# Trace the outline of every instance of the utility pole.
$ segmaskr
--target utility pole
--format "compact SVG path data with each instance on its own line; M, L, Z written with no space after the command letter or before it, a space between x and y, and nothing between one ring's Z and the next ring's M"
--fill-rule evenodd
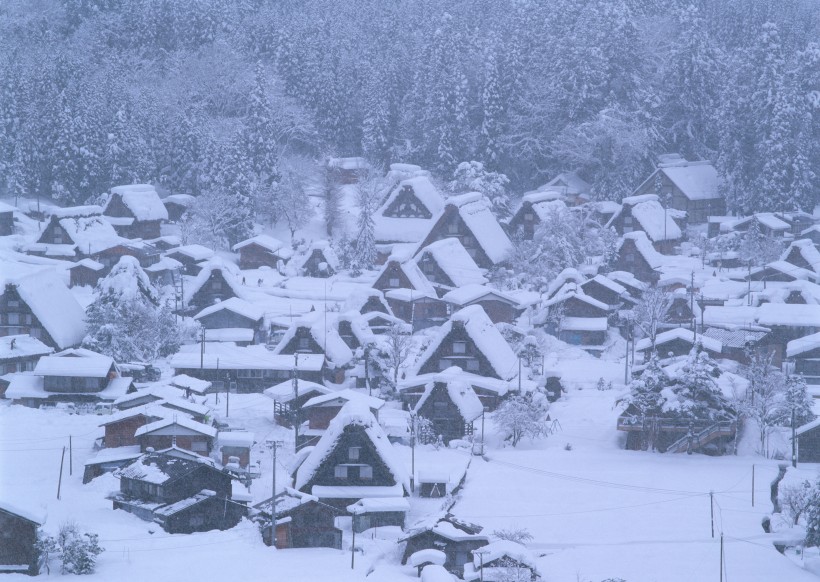
M291 407L292 415L292 420L294 427L294 451L295 453L298 449L299 426L300 422L299 408L297 403L298 401L298 353L294 353L294 363L293 380L294 398Z
M416 433L416 414L412 412L410 416L411 424L411 466L410 485L411 493L414 493L415 475L415 455Z
M520 354L518 357L518 390L519 394L521 393L522 383L521 377L522 371L522 364Z
M69 439L69 456L70 464L69 462L70 472L70 476L74 475L73 474L73 454L72 437L70 434ZM794 415L791 417L794 418Z
M201 372L204 368L204 363L205 341L205 328L203 327L201 331L201 353L200 366Z
M797 466L796 438L795 432L796 430L795 423L795 408L793 402L791 413L791 431L792 435L791 439L792 451L792 465L795 469Z
M62 453L61 460L59 477L58 484L57 499L60 500L61 498L61 484L63 472L64 460L66 448L65 449L65 445L62 449Z
M721 531L720 544L720 582L723 582L724 578L724 547L723 534Z
M484 554L488 553L488 550L482 549L477 549L479 550L474 550L474 552L472 553L478 554L480 559L480 582L484 582L483 573L483 560Z
M271 509L271 544L275 549L276 545L276 508L275 504L276 488L276 473L277 451L278 447L283 445L282 441L269 440L267 443L272 450L272 486Z
M714 492L710 491L710 503L711 525L711 537L714 538L714 512L713 493Z
M369 344L364 347L364 355L365 377L365 381L369 396L372 396L372 393L369 378L369 356L370 346Z
M627 322L627 327L626 329L627 333L625 349L625 357L624 380L624 385L628 384L628 375L629 353L629 344L631 333L631 326L629 322Z
M356 529L355 518L358 512L354 509L351 518L352 539L351 548L351 569L354 569L355 563L355 539Z
M755 499L755 466L753 463L752 470L752 488L751 492L752 502L752 507L754 507Z
M694 309L694 270L691 274L690 285L690 311L693 316L693 331L696 322L695 318Z

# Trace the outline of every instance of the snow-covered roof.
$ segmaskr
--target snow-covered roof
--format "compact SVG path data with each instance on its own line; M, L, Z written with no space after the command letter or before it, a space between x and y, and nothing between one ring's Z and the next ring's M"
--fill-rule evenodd
M45 214L51 216L59 218L75 217L101 215L103 211L102 207L98 205L82 205L62 208L56 207L51 207L45 210Z
M143 426L139 428L135 431L135 436L137 437L163 429L169 428L175 425L182 428L214 438L217 436L217 429L199 422L179 416L162 419L157 421Z
M43 326L59 348L64 348L79 344L85 336L85 312L63 281L52 271L44 270L29 274L8 282L16 287L17 292Z
M276 254L284 259L290 258L293 254L293 250L283 242L271 236L262 234L264 235L258 235L240 242L233 246L233 250L237 251L249 245L256 245Z
M35 509L16 502L12 502L9 500L4 498L0 498L0 510L23 518L31 522L41 525L45 523L47 515L44 509Z
M481 284L469 284L454 289L445 294L442 298L445 302L451 303L462 306L480 300L496 300L509 303L517 307L519 302L516 299L505 293L494 288Z
M114 363L112 358L100 354L93 357L76 357L44 356L39 359L33 373L40 376L96 377L101 379L107 376Z
M624 198L622 211L612 217L607 226L611 226L627 206L631 208L632 215L650 239L654 242L666 240L678 240L683 236L679 227L672 217L672 213L665 210L658 200L657 195L651 194L642 195Z
M806 352L819 348L820 348L820 333L817 333L798 338L787 343L787 357L794 357Z
M185 285L184 292L184 302L187 304L193 297L207 282L214 271L219 271L226 283L237 297L242 297L246 294L241 284L241 272L235 264L220 258L214 257L202 266L201 270L191 282Z
M326 240L318 240L312 242L307 249L293 259L297 268L304 268L306 263L313 255L314 251L320 251L328 266L335 271L339 271L339 260L337 255L331 244Z
M169 249L166 254L168 255L179 254L189 257L197 262L209 259L214 256L215 252L211 249L202 245L196 244L191 244Z
M142 454L139 445L130 445L128 446L105 448L98 451L86 460L84 464L85 466L131 460L138 458Z
M170 379L170 385L184 389L186 388L199 394L203 394L206 390L212 386L212 383L208 381L194 378L185 374L179 374Z
M179 352L170 358L170 366L177 369L196 369L201 367L205 369L260 369L287 370L296 367L301 371L320 371L324 364L325 357L321 354L300 354L298 360L298 366L294 364L294 359L292 355L282 355L274 354L261 345L239 347L229 344L211 344L207 346L200 366L201 357L199 346L192 346L194 349Z
M813 242L809 239L801 239L792 242L782 255L780 259L785 261L795 248L797 249L801 257L810 265L812 270L816 273L820 273L820 251L815 247Z
M560 329L563 331L607 331L608 327L607 317L563 317L561 320Z
M299 329L307 329L313 339L324 352L325 357L335 366L344 366L353 359L354 354L338 333L338 314L325 314L311 313L294 322L285 332L274 350L274 354L280 354L296 336Z
M168 215L167 210L155 190L154 186L146 184L132 184L130 185L115 186L111 189L112 199L114 195L119 195L123 203L131 212L138 221L168 220ZM109 199L106 209L111 200Z
M752 269L751 274L753 277L767 271L774 271L798 280L817 280L817 272L797 266L789 262L782 260L778 260L766 264L764 267L759 267ZM762 276L766 278L767 274Z
M0 337L0 360L37 356L43 356L50 353L54 350L47 346L37 339L29 335L12 335L8 336Z
M577 269L571 268L566 268L560 272L549 285L546 293L548 297L552 297L554 295L563 287L568 283L574 283L578 285L582 284L585 280L585 278Z
M538 189L556 188L565 189L567 194L586 194L590 191L591 185L587 182L578 176L576 172L569 171L561 173Z
M69 270L79 267L83 267L95 271L101 271L106 267L101 263L89 258L84 258L69 267Z
M365 158L359 157L348 157L336 158L330 157L327 162L328 167L339 168L339 169L350 170L366 169L370 167L369 163Z
M452 366L442 371L433 373L411 376L408 378L400 380L398 384L398 391L403 391L421 386L426 386L431 383L436 382L462 382L474 387L494 392L500 396L505 395L509 390L509 382L495 378L486 377L477 375L467 372L456 366Z
M479 568L483 561L485 565L504 557L508 557L522 564L531 568L536 569L535 555L522 544L507 540L495 540L477 550L473 550L473 563L474 567Z
M607 276L601 275L599 274L581 284L581 288L588 283L593 282L597 283L615 293L620 295L627 292L626 288Z
M352 504L347 506L347 511L352 514L362 514L386 512L407 512L411 509L407 498L403 497L379 497L375 498L363 498Z
M609 306L603 302L590 296L585 294L581 289L575 288L571 285L568 285L567 289L562 291L543 303L544 306L549 307L563 302L572 298L574 298L600 310L608 310Z
M630 240L634 243L638 251L653 269L659 268L663 263L663 258L661 254L657 252L648 238L646 233L642 231L636 231L624 234L618 247L619 251L625 241Z
M318 407L329 403L331 404L338 400L344 402L356 402L366 407L370 410L378 410L385 405L385 401L379 398L358 392L352 389L348 388L341 390L333 391L322 395L316 396L308 400L304 403L303 408Z
M678 340L682 340L691 344L699 343L707 350L717 354L722 353L722 345L720 341L702 334L696 334L691 330L683 328L675 328L659 333L656 337L656 346L660 346L671 341ZM635 349L641 351L651 349L651 338L643 338L636 342Z
M807 327L820 327L820 305L788 304L767 303L758 307L757 316L757 321L759 325L768 326Z
M212 314L223 310L227 310L257 322L264 317L264 310L258 306L238 297L233 297L226 300L205 308L195 315L193 319L197 320Z
M378 280L386 270L396 264L407 278L412 290L417 292L416 295L421 296L437 296L435 289L432 284L422 272L416 261L411 259L400 261L391 257L382 268L376 280ZM396 289L385 290L385 296L388 296L389 292Z
M481 416L484 411L483 405L470 384L462 379L452 379L444 383L436 382L432 382L427 385L424 392L414 408L415 412L419 412L431 395L437 386L444 386L451 400L458 409L465 422L470 422Z
M423 567L420 577L420 582L453 582L454 576L441 565L435 564L431 564Z
M419 370L435 352L452 329L454 323L458 322L464 325L464 329L479 350L489 362L498 377L504 380L509 380L517 375L518 360L507 342L492 322L480 305L473 305L462 309L453 314L449 320L439 328L438 333L431 342L416 364L415 373Z
M174 271L182 268L182 263L168 256L164 256L157 262L144 268L144 271L153 273L157 273L165 271Z
M99 281L95 293L99 296L111 295L125 301L146 300L154 304L158 303L157 292L135 257L126 255L121 257L108 274Z
M758 223L773 231L785 231L791 228L790 224L779 218L773 213L757 213L750 216L738 218L733 220L721 223L720 231L729 231L734 230L749 223L753 220L757 220Z
M443 565L446 561L446 554L440 550L429 548L427 549L423 549L416 552L411 555L408 560L408 564L413 567L417 567L423 564L427 563L439 565Z
M402 463L385 434L365 403L352 401L347 403L331 421L327 429L309 455L297 470L294 487L299 490L306 486L313 478L321 465L333 452L346 427L351 426L361 427L364 433L376 449L377 453L390 471L397 486L405 491L393 496L401 496L410 491L409 478ZM350 497L386 497L389 495L373 495L369 493ZM322 497L327 497L316 492L314 487L313 494ZM374 487L363 487L366 492L374 489Z
M59 224L67 233L80 252L84 254L94 254L126 241L117 234L113 226L106 220L100 216L83 216L79 217L63 218L59 220Z
M654 181L658 171L664 173L684 195L688 200L707 200L721 197L718 190L719 182L718 174L714 166L709 161L689 161L680 158L660 163L658 169L637 189L639 190L646 184Z
M394 187L381 207L375 214L382 215L404 189L406 187L410 187L418 201L428 210L431 215L434 215L441 211L444 205L444 199L442 195L427 175L418 175L401 181Z
M320 394L331 394L332 390L318 383L300 379L298 382L298 393L294 395L294 384L293 380L287 380L264 390L263 394L268 397L279 402L285 403L290 401L297 397L310 392L317 392Z
M505 260L512 249L512 243L492 213L490 202L479 193L474 192L452 197L447 200L447 206L455 206L458 210L460 216L488 258L494 263L499 263Z
M473 284L485 284L487 280L482 271L457 238L447 238L432 243L421 249L414 259L417 265L428 252L434 260L456 287Z
M219 433L218 440L218 446L237 447L252 447L255 441L254 433L246 431L225 431Z
M192 205L196 199L196 197L188 194L173 194L167 196L162 200L165 204L169 203L173 203L181 206L188 207Z

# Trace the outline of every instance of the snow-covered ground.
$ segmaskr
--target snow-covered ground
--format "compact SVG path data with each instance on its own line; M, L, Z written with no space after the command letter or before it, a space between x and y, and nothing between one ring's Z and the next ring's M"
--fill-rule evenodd
M446 468L455 482L466 468L466 481L452 511L461 518L483 525L487 533L500 529L526 528L533 536L531 544L545 581L597 581L618 576L630 582L666 582L716 579L719 573L720 535L724 536L726 579L749 581L816 580L815 575L801 569L801 559L790 559L777 553L760 522L771 511L768 488L777 471L777 463L753 456L707 457L624 451L614 426L623 389L617 382L621 367L572 352L552 363L561 369L570 392L550 409L556 431L545 440L506 448L494 435L491 420L487 420L487 453L485 458L471 456L467 450L416 448L416 468ZM1 402L0 411L0 489L4 497L48 512L45 530L52 532L69 519L98 534L105 551L91 580L132 579L172 580L267 579L271 574L286 580L413 580L413 569L399 564L398 529L384 528L357 536L356 568L350 570L349 528L342 549L274 550L263 545L256 526L246 521L228 531L172 536L126 512L112 510L106 495L118 489L118 480L109 474L82 485L82 470L104 416L73 415L61 410L33 410ZM260 461L262 476L250 489L255 502L267 498L270 490L270 455L264 441L274 438L292 442L291 432L272 424L270 400L260 395L231 395L229 423L252 430L257 440L252 462ZM440 512L444 501L413 499L408 524ZM60 501L57 492L61 453L72 435L74 475L70 475L67 450ZM283 485L293 450L287 446L281 450L276 477ZM599 376L616 382L614 390L598 391L593 384ZM410 448L398 446L401 458L410 470ZM756 472L756 504L751 506L752 464ZM710 491L714 494L714 539L711 534ZM215 410L225 420L224 395ZM815 470L803 467L800 472L809 478Z

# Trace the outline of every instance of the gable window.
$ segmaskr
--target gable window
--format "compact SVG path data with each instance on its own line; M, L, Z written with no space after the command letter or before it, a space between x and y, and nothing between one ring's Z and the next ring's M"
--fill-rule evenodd
M212 286L214 290L221 290L222 288L222 281L219 279L214 279L212 282Z
M449 222L447 228L447 232L450 234L458 234L459 230L458 223L456 222Z
M10 300L7 302L7 306L10 308L14 308L19 307L19 301L15 300Z
M344 465L337 465L334 470L334 476L339 479L348 479L348 467Z
M456 354L466 354L466 342L462 341L457 341L453 343L453 353Z
M531 221L534 219L534 215L531 213L526 213L524 216L525 220L530 221Z
M373 480L373 471L372 466L368 465L363 465L359 467L359 478L363 480Z
M474 359L471 359L466 361L466 370L470 372L478 372L479 370L479 364L478 360Z
M207 452L207 443L203 441L193 441L191 444L191 450L195 452Z
M15 313L13 312L8 314L8 324L11 325L16 325L20 323L19 317L19 313Z
M361 447L349 447L348 452L348 459L352 461L359 460L360 456Z
M398 288L400 285L400 281L398 277L391 277L388 283L389 287L394 288Z
M298 343L298 347L300 350L304 350L309 348L309 342L308 338L299 338Z

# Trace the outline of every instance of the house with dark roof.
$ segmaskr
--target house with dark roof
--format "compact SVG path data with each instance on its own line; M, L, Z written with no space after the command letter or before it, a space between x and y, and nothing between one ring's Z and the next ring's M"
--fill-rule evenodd
M682 231L675 219L679 213L675 210L665 209L654 194L645 194L645 195L623 198L620 210L614 214L606 226L615 229L617 233L623 235L634 232L644 232L651 243L657 251L667 254L671 253L675 245L679 243L683 236Z
M406 564L411 555L422 550L435 549L444 553L446 557L444 565L447 571L458 576L463 574L465 565L472 562L471 552L488 545L489 537L482 534L483 527L458 519L450 513L431 524L426 524L411 529L409 535L398 542L406 542L401 564Z
M294 488L314 496L324 503L344 509L363 498L394 498L409 495L410 489L409 480L404 466L387 437L366 404L362 402L351 401L335 416L322 436L295 472Z
M484 275L484 270L479 268L471 256L464 248L458 239L449 238L432 243L420 251L414 258L421 272L433 286L439 294L443 294L452 289L466 285L480 285L489 282Z
M213 450L217 432L214 427L189 419L185 414L170 414L165 417L137 428L134 435L143 452L148 452L149 449L158 450L170 447L175 447L206 456Z
M235 264L219 259L212 259L203 265L200 271L192 280L185 282L183 293L183 302L189 311L195 312L235 297L242 298L244 294L241 283L241 274Z
M708 161L688 161L678 154L666 154L659 156L658 168L634 191L633 195L654 194L669 202L670 207L687 213L688 222L695 224L705 223L709 216L725 215L726 209L725 201L719 191L719 178L716 168Z
M660 275L658 270L663 262L662 256L655 249L643 231L636 231L624 235L618 243L617 255L613 265L615 271L624 271L630 273L641 282L648 283L657 281Z
M33 371L40 357L53 353L54 349L29 335L12 335L10 336L0 337L0 376L12 373Z
M320 502L317 497L287 487L275 496L276 522L275 547L279 549L324 547L338 549L342 548L342 531L335 526L336 518L345 514L345 510ZM260 513L262 524L262 534L264 543L269 546L274 545L270 522L272 517L271 499L269 499L254 506Z
M457 311L439 330L420 357L413 370L412 374L423 374L439 372L456 365L467 372L508 381L518 376L519 361L507 342L479 304Z
M469 193L449 198L444 207L435 217L433 226L417 248L414 254L418 254L431 243L448 238L457 238L479 267L487 269L505 261L512 248L512 243L492 213L489 201L479 193Z
M39 527L45 523L45 513L32 511L18 506L10 501L3 498L0 502L0 541L0 573L15 573L36 576L39 572L41 556L37 546Z
M560 191L547 189L549 190L538 190L524 194L520 205L508 222L508 231L512 234L516 234L527 240L532 240L539 225L543 223L550 213L559 213L568 211L566 205L561 199Z
M490 318L493 323L513 323L523 310L519 302L508 294L486 285L470 284L453 289L446 293L441 299L450 306L451 311L456 311L465 307L476 305L481 306Z
M193 205L197 197L187 194L173 194L165 197L162 201L166 209L168 216L168 220L171 222L178 222L182 217Z
M232 499L232 476L227 472L219 469L207 458L184 458L164 452L148 452L119 471L120 491L112 497L113 508L127 511L145 520L159 523L167 533L188 533L218 529L223 530L235 526L248 511L244 500Z
M399 395L406 410L411 410L415 409L422 396L428 391L428 387L435 383L454 384L464 384L469 385L485 410L492 411L496 409L503 397L507 395L511 387L509 381L473 374L464 371L458 367L454 366L443 371L426 374L414 375L399 381L398 388Z
M168 211L153 186L146 184L132 184L113 187L104 208L103 213L121 236L132 238L153 239L161 236L160 227L161 223L168 220Z
M199 273L202 263L213 258L215 254L213 250L198 244L190 244L171 249L166 252L165 257L175 260L182 265L183 272L187 275L195 276Z
M247 345L267 342L267 331L264 318L264 311L257 306L237 297L232 297L226 300L206 307L193 317L205 328L205 341L232 341L239 345Z
M232 250L240 255L239 265L240 269L255 269L264 266L276 269L280 262L285 263L293 256L293 250L283 242L269 235L258 235L233 245Z
M415 405L413 412L417 415L428 420L431 433L420 436L434 442L440 436L446 445L453 439L460 439L473 435L473 422L484 414L484 407L469 382L454 378L447 381L434 381L428 384Z
M384 201L374 214L374 231L377 247L382 255L388 256L395 244L417 243L429 232L435 216L441 211L444 205L444 197L432 183L428 175L421 174L400 180L389 192Z
M435 288L424 275L418 265L414 260L391 258L383 266L373 285L375 289L382 291L393 314L408 323L412 324L414 331L437 325L446 320L448 314L446 305L440 298Z
M321 240L319 241L313 241L307 250L298 254L293 257L293 261L296 273L302 276L320 278L328 278L337 272L340 267L338 258L334 250L328 241Z

